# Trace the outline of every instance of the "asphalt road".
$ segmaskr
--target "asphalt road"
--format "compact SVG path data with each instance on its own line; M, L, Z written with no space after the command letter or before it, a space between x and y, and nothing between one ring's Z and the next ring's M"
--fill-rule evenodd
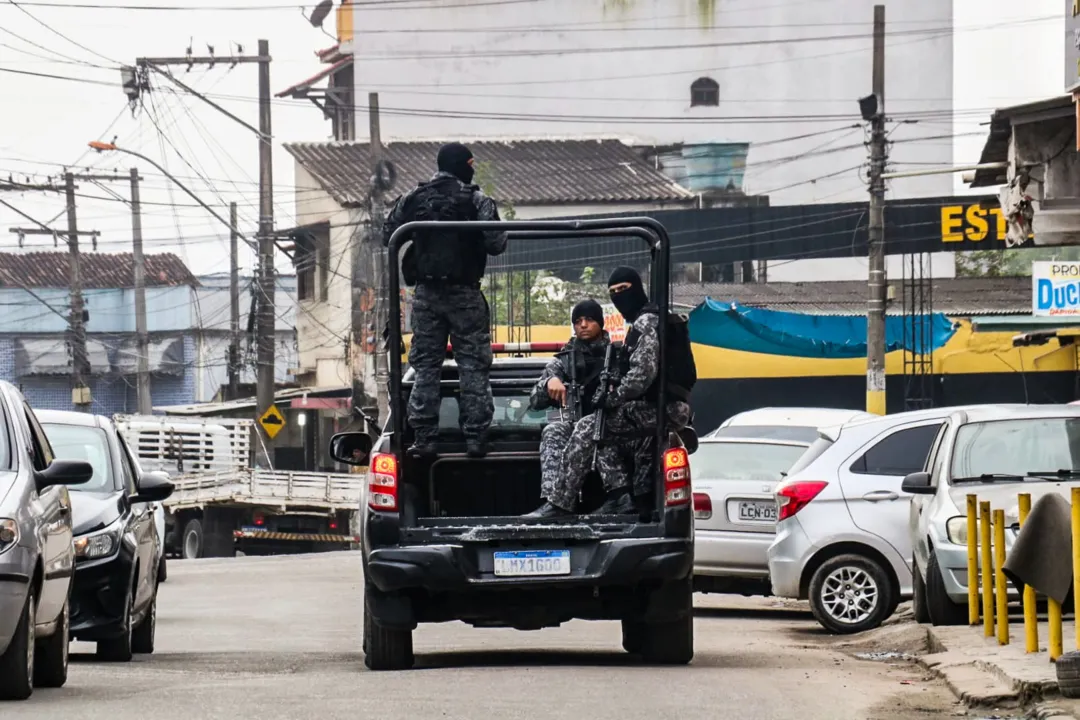
M962 715L948 691L912 665L859 660L834 650L805 610L780 607L776 601L698 595L695 659L687 668L645 667L621 651L619 624L577 622L555 629L529 633L471 628L459 623L421 627L415 637L418 669L399 673L373 673L364 668L359 648L362 580L357 555L338 554L171 562L168 582L160 587L157 652L121 666L97 663L89 646L75 643L69 682L64 689L37 691L29 702L2 705L3 720L78 718L118 720L324 720L454 718L468 720L532 718L608 720L754 718L894 720Z

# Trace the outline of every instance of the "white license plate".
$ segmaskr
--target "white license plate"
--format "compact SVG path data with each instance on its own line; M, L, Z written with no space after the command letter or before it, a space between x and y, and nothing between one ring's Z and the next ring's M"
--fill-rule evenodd
M775 502L753 502L745 501L738 503L738 514L739 520L755 522L776 522L778 515L778 508Z
M539 550L537 551L498 551L494 553L494 568L496 576L524 576L569 575L571 570L569 550Z

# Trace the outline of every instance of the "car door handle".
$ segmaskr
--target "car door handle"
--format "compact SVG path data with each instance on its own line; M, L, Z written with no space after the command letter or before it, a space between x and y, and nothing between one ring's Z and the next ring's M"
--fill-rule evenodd
M890 491L874 491L864 495L863 499L870 502L892 501L897 499L900 497L897 493Z

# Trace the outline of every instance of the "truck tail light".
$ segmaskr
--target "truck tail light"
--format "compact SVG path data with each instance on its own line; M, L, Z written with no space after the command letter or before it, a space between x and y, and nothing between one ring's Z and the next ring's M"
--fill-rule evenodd
M781 486L777 491L777 498L779 506L778 522L793 516L812 501L829 483L822 481L797 481Z
M664 454L665 507L673 507L688 504L691 499L691 478L687 452L683 447L668 449Z
M693 493L693 499L694 515L695 519L704 520L709 520L712 516L712 505L710 495L703 493Z
M396 511L398 507L398 470L396 457L391 454L380 454L373 455L369 465L370 473L368 489L368 504L371 509L381 511Z

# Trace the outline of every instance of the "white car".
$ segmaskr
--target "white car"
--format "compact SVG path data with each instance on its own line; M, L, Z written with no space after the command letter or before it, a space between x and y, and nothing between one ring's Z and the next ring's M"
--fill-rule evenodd
M861 418L875 418L879 416L863 411L832 408L798 407L766 407L735 414L705 437L773 437L789 439L804 439L811 443L818 437L817 428L840 425Z
M941 625L967 624L967 495L971 493L1006 513L1006 548L1010 548L1018 533L1018 493L1031 493L1033 505L1042 496L1056 492L1068 500L1073 487L1080 484L1080 407L1063 405L977 407L953 413L937 438L924 467L904 480L903 489L912 494L908 531L914 547L914 608L917 621Z
M774 596L809 600L815 617L823 627L835 633L855 633L876 627L892 614L901 600L912 593L911 566L912 550L908 527L910 494L901 490L905 476L921 470L941 426L957 408L939 408L854 420L837 427L822 430L821 436L776 489L779 514L775 539L768 550L768 563Z

